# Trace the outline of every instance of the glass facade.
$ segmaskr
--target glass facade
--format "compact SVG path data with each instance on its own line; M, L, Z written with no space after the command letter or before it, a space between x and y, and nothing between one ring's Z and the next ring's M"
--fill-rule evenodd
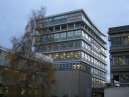
M73 70L71 69L75 70L79 70L90 73L90 67L87 65L83 63L63 63L59 64L55 64L54 67L55 70Z
M75 31L71 31L56 33L48 34L40 36L35 37L35 39L39 40L38 39L40 40L35 42L37 42L38 43L49 42L53 41L51 42L56 41L60 41L65 39L69 39L77 37L81 37L82 33L82 31L80 30L73 30ZM40 38L39 39L39 37L40 37ZM42 40L42 41L41 42L41 40Z
M95 82L94 85L98 83L99 85L102 84L101 87L103 86L106 81L106 54L105 50L106 50L104 46L105 44L101 38L101 34L100 36L98 36L98 32L100 34L97 29L93 27L86 19L82 13L72 13L72 14L57 16L50 18L48 18L44 21L48 24L46 30L47 28L47 32L40 31L41 35L37 35L35 38L35 41L36 39L39 41L36 41L35 49L36 52L41 52L48 56L53 58L56 63L54 68L57 70L69 70L71 69L76 70L81 70L89 73L92 74L94 80L91 81ZM66 62L68 63L63 63Z

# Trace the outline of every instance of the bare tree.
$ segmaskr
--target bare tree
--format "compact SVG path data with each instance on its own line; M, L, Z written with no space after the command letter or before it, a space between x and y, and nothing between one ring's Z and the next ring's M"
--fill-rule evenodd
M19 39L14 37L12 41L13 47L12 52L8 52L6 56L6 58L9 62L9 64L5 67L7 68L2 69L0 74L1 74L3 82L3 85L8 88L8 95L12 97L17 97L20 95L24 96L41 97L41 96L48 97L50 96L51 85L55 82L54 79L52 65L52 63L45 60L42 60L44 56L42 54L34 53L32 49L35 32L37 22L44 19L45 13L45 9L43 8L39 9L41 10L32 11L32 16L29 20L27 26L26 25L24 36Z
M37 26L38 22L43 20L45 16L45 12L46 12L44 7L42 7L38 10L33 10L31 14L31 18L30 16L27 26L25 28L25 32L22 38L21 36L21 39L17 39L15 36L12 40L13 47L12 51L15 52L19 53L26 57L28 57L32 56L33 50L32 50L34 38L34 36L36 32L36 30L35 30ZM44 27L44 23L42 21L42 27Z

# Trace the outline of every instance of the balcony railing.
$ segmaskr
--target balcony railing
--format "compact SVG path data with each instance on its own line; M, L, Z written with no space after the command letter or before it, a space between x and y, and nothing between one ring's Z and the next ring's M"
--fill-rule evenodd
M111 52L120 51L126 51L124 50L129 51L129 45L120 45L118 46L111 46L110 49Z
M111 70L114 71L129 71L129 65L128 64L126 65L115 65L111 66Z

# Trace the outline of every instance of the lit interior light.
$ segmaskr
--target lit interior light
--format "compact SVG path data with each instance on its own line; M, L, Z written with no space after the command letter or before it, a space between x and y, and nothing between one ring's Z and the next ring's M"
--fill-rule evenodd
M80 70L81 65L80 67L80 64L76 65L78 70L79 68Z

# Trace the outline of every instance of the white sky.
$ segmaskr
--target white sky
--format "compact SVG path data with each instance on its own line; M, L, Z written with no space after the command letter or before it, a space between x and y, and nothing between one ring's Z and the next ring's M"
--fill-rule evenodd
M0 45L4 47L10 48L11 46L11 45L10 41L12 36L19 36L23 35L24 29L25 26L30 15L32 10L38 9L42 6L46 7L46 11L47 15L51 15L68 11L78 9L83 9L94 22L101 31L107 35L108 28L111 27L125 25L129 25L129 0L1 0L0 3L0 13L1 11L0 18ZM108 66L108 80L109 78L109 60L107 60ZM107 53L109 56L108 50ZM106 38L107 44L108 42ZM108 44L107 47L109 46Z

